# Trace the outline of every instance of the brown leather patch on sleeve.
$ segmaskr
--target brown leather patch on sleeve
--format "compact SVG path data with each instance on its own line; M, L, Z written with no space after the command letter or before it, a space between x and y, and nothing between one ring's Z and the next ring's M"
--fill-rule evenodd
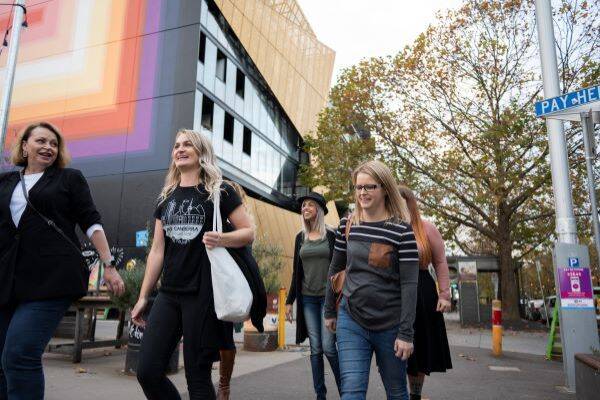
M394 250L393 246L388 244L376 243L371 243L369 253L369 257L368 261L370 266L381 268L388 268L391 266L392 254Z

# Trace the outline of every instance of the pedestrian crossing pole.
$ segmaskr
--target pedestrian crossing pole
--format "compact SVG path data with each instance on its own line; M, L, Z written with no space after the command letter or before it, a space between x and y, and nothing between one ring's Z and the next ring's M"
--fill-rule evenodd
M502 356L502 335L503 333L501 315L501 300L493 300L492 303L492 352L494 356Z

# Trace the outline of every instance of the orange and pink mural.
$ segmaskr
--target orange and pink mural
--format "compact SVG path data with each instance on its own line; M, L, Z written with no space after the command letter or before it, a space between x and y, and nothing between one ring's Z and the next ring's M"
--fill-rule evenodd
M156 72L159 40L159 35L151 34L158 31L162 1L144 0L31 0L26 2L28 27L22 30L7 136L7 148L24 125L34 121L47 120L58 126L67 138L71 152L75 159L90 156L99 156L146 150L150 144L150 124L153 102L139 100L152 99L157 76ZM11 16L10 7L0 5L0 30L9 25ZM6 48L0 57L0 88L3 84L7 54Z

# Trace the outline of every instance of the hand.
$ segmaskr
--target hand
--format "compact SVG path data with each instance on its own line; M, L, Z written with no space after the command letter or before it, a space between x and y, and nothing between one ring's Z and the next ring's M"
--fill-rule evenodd
M205 232L203 238L203 242L208 249L212 249L221 245L222 235L222 233L214 231L209 231L211 232Z
M293 308L291 304L286 304L286 309L285 314L286 320L292 323L293 319Z
M451 303L447 300L440 298L438 301L436 309L437 312L449 312L451 308Z
M333 333L335 333L336 332L337 320L336 318L325 318L325 325L328 330Z
M404 361L406 361L410 356L413 352L413 344L399 339L396 339L394 345L395 356L402 359Z
M143 327L145 327L146 323L142 316L147 305L147 299L145 298L140 298L135 305L131 312L131 321L136 325Z
M105 267L103 275L103 278L107 287L114 295L118 297L122 295L125 290L125 286L123 281L120 275L114 267Z

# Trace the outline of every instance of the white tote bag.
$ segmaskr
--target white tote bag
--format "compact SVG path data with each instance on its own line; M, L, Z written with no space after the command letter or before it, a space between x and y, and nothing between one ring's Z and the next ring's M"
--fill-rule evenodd
M252 292L246 279L236 262L224 247L216 247L212 249L206 249L211 266L211 271L213 292L216 315L219 320L233 322L242 322L248 319L253 299ZM213 231L222 232L222 221L220 213L220 190L215 190L213 201L214 206L213 217Z

